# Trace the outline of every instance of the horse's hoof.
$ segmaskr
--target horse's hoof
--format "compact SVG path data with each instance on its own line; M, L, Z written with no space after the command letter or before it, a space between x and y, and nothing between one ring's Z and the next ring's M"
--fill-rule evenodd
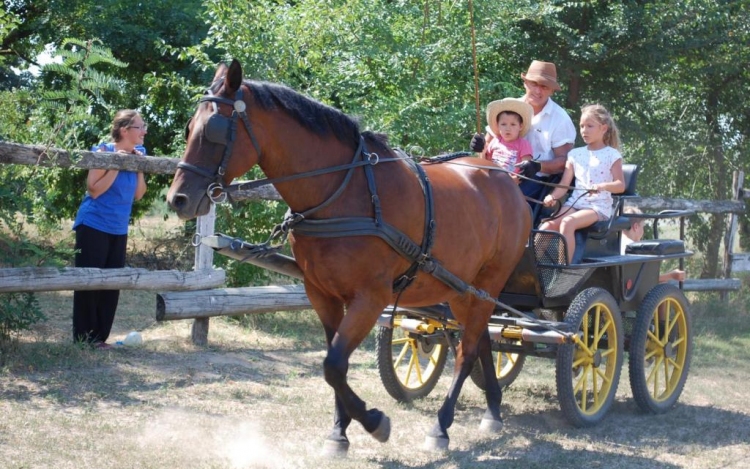
M371 434L378 442L384 443L388 441L390 434L391 429L390 420L383 412L380 422L378 426Z
M428 435L425 439L424 446L425 451L444 451L448 449L449 445L449 438L443 437L437 437Z
M498 420L487 418L482 418L480 425L480 430L487 433L498 433L502 430L503 426L503 420Z
M324 442L323 448L321 452L321 456L328 458L345 458L347 455L350 443L346 440L338 440L326 439Z

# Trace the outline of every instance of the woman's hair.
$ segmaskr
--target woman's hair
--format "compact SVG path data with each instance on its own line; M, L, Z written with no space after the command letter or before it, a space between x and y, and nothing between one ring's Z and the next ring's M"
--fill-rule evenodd
M124 109L118 111L115 116L112 123L111 136L114 142L119 142L122 138L121 129L129 127L132 123L134 118L139 114L137 111L129 109Z
M609 146L618 150L620 149L621 144L619 136L619 131L610 113L602 105L596 104L583 106L581 116L588 115L592 117L601 124L607 125L608 129L603 136L604 143Z

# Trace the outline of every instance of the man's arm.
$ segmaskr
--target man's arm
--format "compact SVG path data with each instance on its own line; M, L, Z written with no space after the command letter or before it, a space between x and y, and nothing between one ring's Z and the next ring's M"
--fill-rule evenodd
M560 173L564 170L568 152L573 149L573 143L568 143L552 149L555 156L553 160L541 162L541 171L550 174L556 174Z

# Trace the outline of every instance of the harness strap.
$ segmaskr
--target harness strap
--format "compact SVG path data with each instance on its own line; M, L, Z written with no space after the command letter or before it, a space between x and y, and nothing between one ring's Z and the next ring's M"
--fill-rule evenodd
M431 250L434 243L434 233L436 225L434 218L434 205L433 200L432 187L426 174L423 168L419 165L410 160L409 168L415 173L422 189L425 199L425 221L423 239L419 257L413 261L412 265L400 276L395 280L393 288L395 292L401 293L414 281L418 269L431 258Z
M366 217L345 217L314 220L304 219L299 221L294 227L294 233L314 237L330 238L352 236L376 236L383 240L398 253L409 260L416 261L420 256L422 248L393 226L383 221L379 226L374 218Z

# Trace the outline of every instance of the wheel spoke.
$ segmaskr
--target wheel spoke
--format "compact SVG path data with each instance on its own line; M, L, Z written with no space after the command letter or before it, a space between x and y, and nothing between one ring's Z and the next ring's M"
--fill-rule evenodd
M439 355L440 349L441 346L437 346L432 354L430 354L429 359L429 363L436 367L437 364L437 359Z
M415 373L418 384L423 384L421 372L421 367L419 361L419 353L416 339L412 343L412 353L410 367L410 375L413 370Z
M408 341L403 343L403 346L401 351L397 357L394 361L394 369L398 369L398 367L401 362L402 361L409 350L409 345Z

